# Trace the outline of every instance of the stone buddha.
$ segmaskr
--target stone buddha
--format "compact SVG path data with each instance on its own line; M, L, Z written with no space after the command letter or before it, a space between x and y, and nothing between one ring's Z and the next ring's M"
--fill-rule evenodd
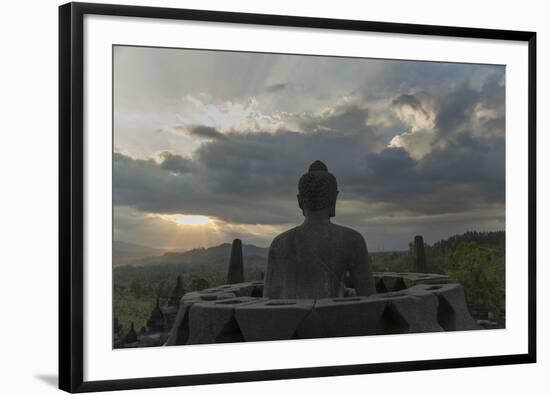
M346 227L331 223L330 218L335 217L335 209L338 192L336 178L321 161L316 161L309 167L309 171L300 178L298 188L298 203L305 218L303 223L275 237L269 249L267 270L263 296L272 299L310 299L344 297L344 277L348 271L358 296L366 296L375 293L375 288L365 240L359 232Z

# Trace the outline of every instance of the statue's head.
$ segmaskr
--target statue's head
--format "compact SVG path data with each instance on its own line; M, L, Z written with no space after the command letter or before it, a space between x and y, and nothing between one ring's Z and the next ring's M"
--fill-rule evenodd
M298 198L299 205L304 215L308 212L317 211L327 209L330 218L335 216L335 206L338 193L337 186L337 182L335 176L329 172L327 166L322 162L317 160L310 165L308 172L300 178L298 187L299 191Z

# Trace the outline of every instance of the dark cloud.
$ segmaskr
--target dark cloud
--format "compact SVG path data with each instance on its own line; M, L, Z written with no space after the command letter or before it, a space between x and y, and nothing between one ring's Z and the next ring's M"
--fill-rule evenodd
M395 98L392 102L392 107L400 107L406 105L410 106L413 109L417 110L424 111L421 101L414 95L412 94L403 94Z
M359 131L365 128L365 124L368 114L367 110L362 108L355 104L354 104L341 108L336 108L334 114L319 124L321 127L340 132L350 132Z
M281 132L273 133L228 134L224 141L215 140L204 144L195 152L192 159L164 153L160 163L150 160L135 159L115 153L114 180L114 204L131 206L146 211L169 213L181 212L215 216L230 222L272 224L294 222L300 218L295 199L298 178L316 158L324 161L338 179L341 199L385 203L382 214L388 215L394 212L408 212L412 214L430 214L453 213L490 206L504 201L504 139L478 139L467 135L444 148L437 148L420 160L414 160L402 148L388 148L378 152L370 152L369 132L337 133L328 130L312 133Z
M480 91L480 97L482 101L486 104L493 106L504 106L505 102L505 95L504 74L502 69L502 72L495 72L489 75L483 83L482 87Z
M444 148L436 148L419 161L412 160L404 150L399 148L389 149L368 158L369 167L373 175L378 174L370 179L370 183L365 192L372 200L390 203L394 208L424 214L432 214L455 213L504 203L505 191L504 166L504 139L498 139L493 141L482 139L474 139L464 134L456 143L452 143Z
M173 131L186 134L200 138L204 139L213 140L221 140L225 139L225 135L213 127L201 125L178 125L167 129L163 129L160 131Z
M263 89L268 93L278 93L283 91L287 88L287 84L285 83L277 83L275 84L268 85Z
M459 125L467 121L475 106L479 100L479 93L470 87L467 83L462 83L459 87L455 88L453 92L440 98L439 105L439 109L436 120L437 127L442 136L446 136L456 130Z
M399 92L408 92L420 90L427 91L441 91L443 94L449 87L457 82L468 81L476 82L475 80L485 81L490 76L498 75L497 80L504 75L505 69L503 66L441 62L411 61L395 61L377 60L383 64L383 72L378 73L376 77L366 83L363 88L372 95L380 97L381 96L394 95Z
M179 155L176 155L170 152L162 152L160 155L162 161L160 164L160 168L177 174L181 174L190 173L195 167L193 161L189 158L185 158Z

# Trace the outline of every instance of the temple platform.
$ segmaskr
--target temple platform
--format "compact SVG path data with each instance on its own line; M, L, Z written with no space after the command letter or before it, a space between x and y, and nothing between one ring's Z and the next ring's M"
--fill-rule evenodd
M366 297L354 295L354 289L346 288L346 297L321 299L263 299L263 281L257 281L223 285L183 295L168 338L164 345L175 345L277 340L376 335L481 329L471 316L466 303L463 286L445 275L417 273L374 272L377 293Z

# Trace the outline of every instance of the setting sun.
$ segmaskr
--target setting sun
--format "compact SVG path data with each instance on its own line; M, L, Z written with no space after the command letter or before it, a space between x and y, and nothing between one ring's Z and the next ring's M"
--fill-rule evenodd
M206 225L210 223L211 221L209 217L208 216L198 215L190 215L176 214L174 215L170 215L171 219L178 223L178 224L185 225Z

